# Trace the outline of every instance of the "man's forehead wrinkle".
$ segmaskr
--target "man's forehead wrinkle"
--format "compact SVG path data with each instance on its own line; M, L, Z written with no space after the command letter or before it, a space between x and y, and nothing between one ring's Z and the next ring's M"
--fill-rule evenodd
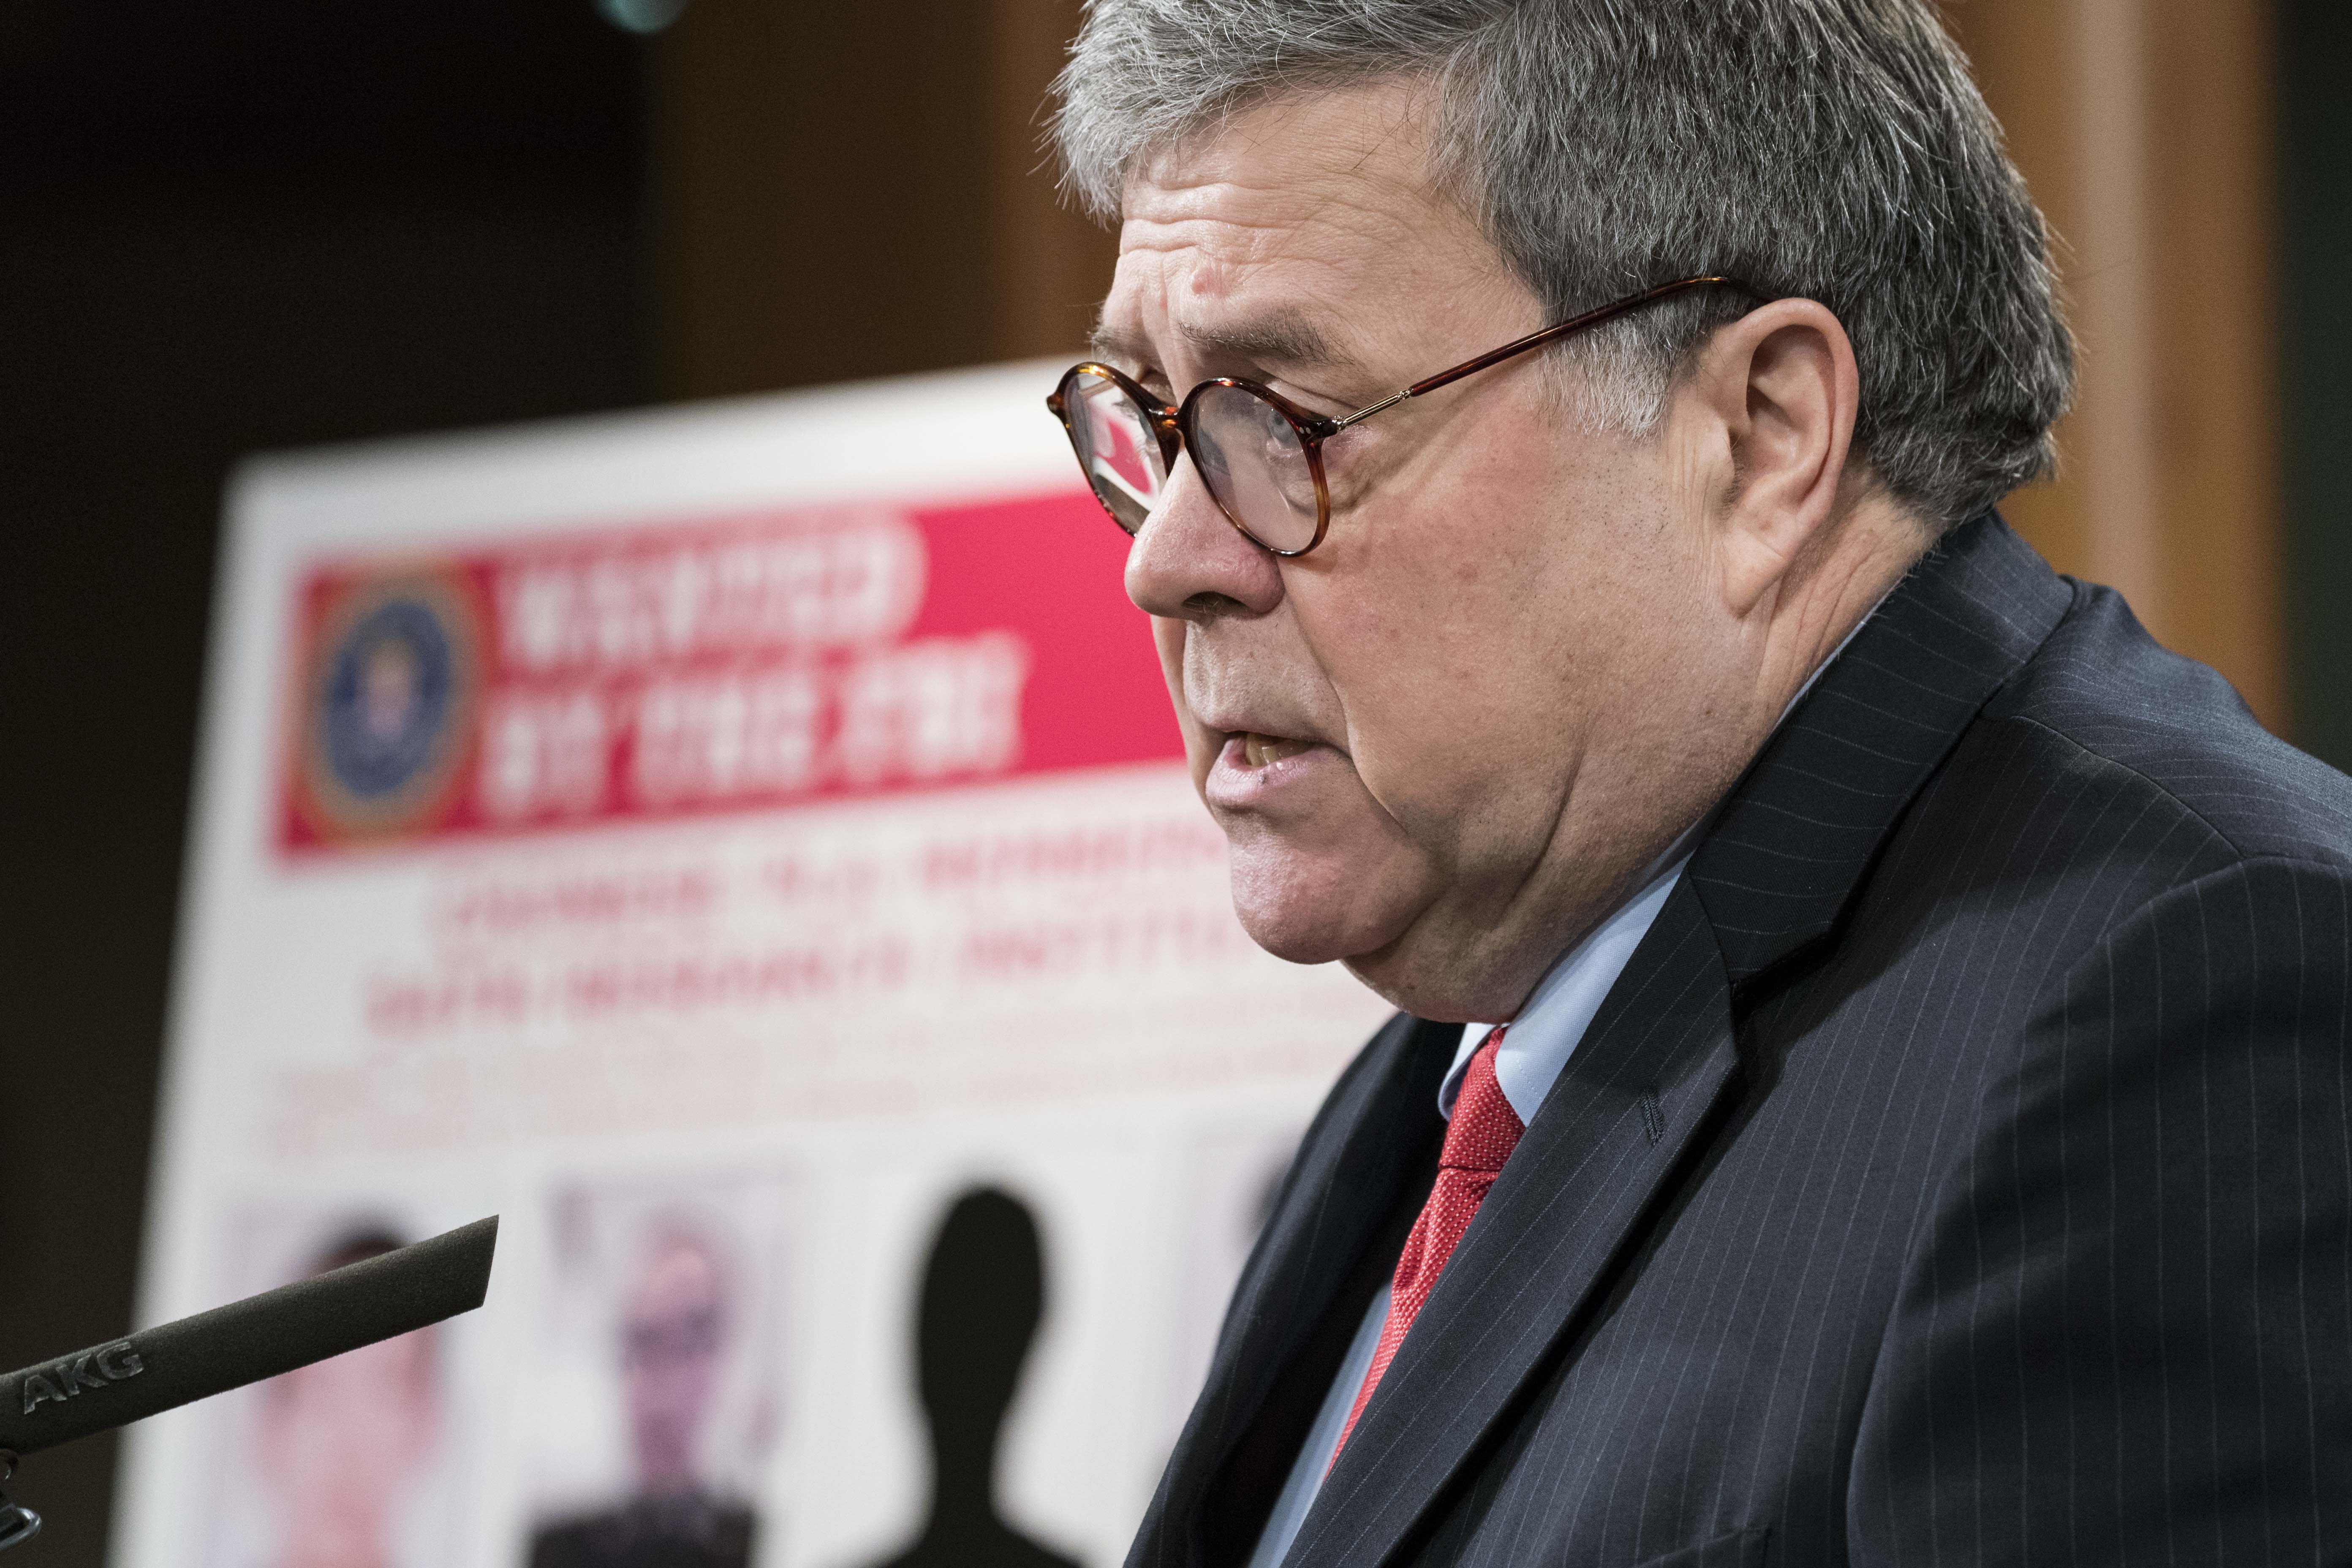
M1154 226L1205 217L1244 229L1305 231L1325 223L1343 233L1411 233L1433 198L1410 115L1360 134L1333 135L1322 125L1303 142L1288 142L1275 135L1236 134L1228 141L1192 149L1190 156L1166 155L1129 182L1123 205L1122 247L1138 226Z
M1179 375L1295 368L1335 373L1341 383L1371 378L1364 352L1381 340L1366 331L1427 284L1433 267L1433 198L1421 146L1425 119L1411 100L1378 103L1370 115L1334 118L1302 100L1286 113L1234 116L1218 133L1169 147L1139 164L1124 192L1119 271L1097 346ZM1448 234L1435 247L1442 253L1455 243Z
M1195 225L1213 226L1244 237L1287 237L1312 241L1322 228L1340 237L1392 240L1413 231L1429 204L1426 193L1354 170L1340 170L1328 176L1263 184L1233 178L1201 180L1176 186L1139 188L1123 216L1121 249L1183 244L1182 231Z
M1245 358L1255 362L1339 367L1352 365L1352 357L1338 346L1337 334L1300 301L1345 297L1357 285L1357 257L1318 250L1288 226L1242 224L1220 218L1190 218L1173 224L1153 225L1131 218L1129 234L1128 252L1156 252L1181 258L1177 271L1160 279L1175 285L1161 305L1166 325L1196 352ZM1097 345L1149 359L1148 339L1158 336L1157 326L1139 335L1135 323L1110 321L1108 311L1095 340ZM1122 319L1132 312L1129 301L1118 310Z

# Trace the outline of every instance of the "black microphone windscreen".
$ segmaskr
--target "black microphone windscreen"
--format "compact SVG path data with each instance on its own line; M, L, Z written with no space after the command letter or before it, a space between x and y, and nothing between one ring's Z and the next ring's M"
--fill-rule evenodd
M26 1454L131 1422L424 1327L478 1307L485 1300L499 1222L493 1215L433 1238L244 1300L0 1377L0 1447Z

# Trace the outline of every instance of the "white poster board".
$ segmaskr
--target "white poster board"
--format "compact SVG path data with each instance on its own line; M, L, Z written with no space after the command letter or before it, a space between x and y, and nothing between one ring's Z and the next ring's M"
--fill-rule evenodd
M504 1216L488 1308L423 1338L158 1419L133 1432L120 1508L118 1568L265 1568L328 1557L401 1568L624 1563L689 1542L708 1563L845 1568L893 1562L924 1526L933 1424L986 1422L988 1365L1007 1366L998 1491L1004 1521L1052 1560L1115 1563L1147 1501L1272 1184L1325 1085L1385 1010L1341 972L1289 967L1255 950L1231 915L1222 842L1189 787L1143 620L1120 593L1123 542L1083 491L1034 364L692 408L258 459L232 488L141 1314L152 1324L487 1213ZM940 1271L924 1335L950 1368L925 1407L916 1321L936 1241Z

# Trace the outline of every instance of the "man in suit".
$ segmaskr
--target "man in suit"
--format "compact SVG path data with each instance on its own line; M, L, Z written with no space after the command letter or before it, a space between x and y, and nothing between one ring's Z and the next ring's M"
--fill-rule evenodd
M616 1506L547 1523L535 1531L529 1556L530 1568L743 1568L753 1560L760 1521L751 1509L707 1486L698 1463L735 1318L725 1254L718 1242L688 1220L665 1218L645 1235L621 1305L618 1346L626 1422L635 1470L633 1491Z
M1151 616L1198 787L1229 838L1236 910L1255 940L1290 960L1341 962L1402 1010L1345 1072L1306 1138L1232 1304L1205 1385L1131 1552L1138 1566L2352 1562L2351 783L2263 733L2220 678L2153 645L2113 593L2055 576L1991 509L2046 468L2073 375L2039 219L1928 0L1095 0L1064 79L1056 130L1073 186L1122 227L1095 356L1053 398L1106 513L1131 536L1128 591Z

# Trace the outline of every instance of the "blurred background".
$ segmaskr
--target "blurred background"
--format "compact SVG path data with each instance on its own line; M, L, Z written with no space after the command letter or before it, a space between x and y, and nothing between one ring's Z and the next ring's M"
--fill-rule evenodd
M891 6L748 0L0 0L0 517L7 552L0 886L0 1367L99 1340L129 1327L224 474L247 451L715 396L1051 353L1079 343L1110 263L1109 238L1058 207L1039 143L1038 104L1078 16L1075 0L911 0ZM2335 0L1957 0L1948 12L2063 247L2084 363L2083 405L2064 427L2065 477L2011 501L2009 514L2062 569L2117 584L2163 641L2220 667L2271 727L2339 766L2352 765L2352 309L2337 270L2352 248L2352 9ZM24 1562L96 1568L114 1463L110 1437L44 1459L40 1502L79 1527L26 1550Z

